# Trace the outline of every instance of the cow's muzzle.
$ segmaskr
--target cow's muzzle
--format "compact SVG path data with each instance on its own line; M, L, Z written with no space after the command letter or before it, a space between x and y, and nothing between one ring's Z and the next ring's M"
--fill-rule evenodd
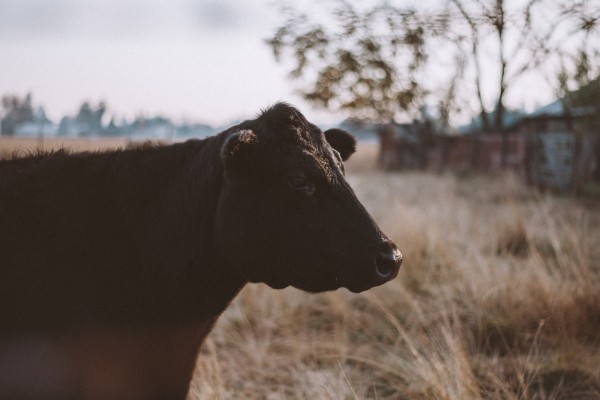
M378 252L375 259L375 268L377 276L382 283L386 282L396 277L402 263L402 254L394 244L390 242L387 242L385 248Z

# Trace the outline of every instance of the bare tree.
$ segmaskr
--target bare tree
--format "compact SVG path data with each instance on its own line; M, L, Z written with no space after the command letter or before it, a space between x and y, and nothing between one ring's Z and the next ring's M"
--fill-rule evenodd
M598 16L598 7L594 14L592 3L600 7L600 1L584 1L576 2L541 0L528 0L523 2L499 0L492 2L485 2L481 0L450 0L450 4L458 11L460 17L455 19L454 29L466 29L469 33L466 41L470 47L470 61L474 71L473 75L483 130L506 133L504 129L505 101L507 92L514 87L522 76L531 71L541 71L548 68L550 63L556 64L570 54L574 44L589 40L593 36L597 38ZM486 106L481 82L482 78L481 65L483 58L479 48L484 44L492 49L492 61L498 68L491 107ZM507 140L504 134L502 157L502 164L506 166ZM493 122L489 119L493 114Z

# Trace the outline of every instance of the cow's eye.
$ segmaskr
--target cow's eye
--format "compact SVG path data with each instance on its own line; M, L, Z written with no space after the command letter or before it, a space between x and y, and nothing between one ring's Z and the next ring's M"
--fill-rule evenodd
M304 175L293 175L289 177L288 182L289 186L293 188L293 189L302 190L308 194L312 194L314 192L315 188L314 184Z

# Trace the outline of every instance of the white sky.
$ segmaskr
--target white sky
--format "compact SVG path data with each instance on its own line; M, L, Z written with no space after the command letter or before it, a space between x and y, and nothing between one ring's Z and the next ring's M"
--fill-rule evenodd
M262 108L281 100L297 105L311 120L327 123L339 120L344 116L315 110L293 93L294 83L286 79L287 69L275 62L269 49L263 42L282 21L273 0L236 1L230 0L0 0L0 95L11 93L21 95L32 92L34 104L44 106L50 118L56 121L63 115L75 113L84 99L96 103L102 99L109 104L108 114L130 118L141 113L148 115L158 113L180 120L184 119L221 125L236 119L251 118ZM552 93L536 90L511 92L514 105L532 108L533 104L550 100Z
M326 114L313 112L292 90L293 84L286 79L286 70L275 62L269 49L263 42L280 22L277 9L264 0L243 2L232 0L172 0L168 1L148 0L52 0L0 0L0 94L12 93L22 95L32 91L34 103L43 105L49 116L55 120L65 114L74 114L83 100L91 100L94 104L103 99L108 103L109 113L130 118L139 113L151 114L161 113L174 118L222 124L238 118L251 118L262 108L281 100L288 101L311 113L327 119Z

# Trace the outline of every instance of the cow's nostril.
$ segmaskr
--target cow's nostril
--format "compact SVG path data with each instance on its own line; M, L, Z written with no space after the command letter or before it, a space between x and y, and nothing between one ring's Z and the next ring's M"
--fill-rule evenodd
M399 269L402 262L402 256L400 252L395 248L383 252L379 252L376 257L376 272L380 278L388 280L394 278L397 274Z

